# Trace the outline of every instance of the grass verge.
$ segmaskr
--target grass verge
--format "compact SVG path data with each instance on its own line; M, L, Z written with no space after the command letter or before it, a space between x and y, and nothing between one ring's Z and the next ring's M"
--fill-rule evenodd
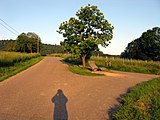
M77 67L79 66L70 66L68 67L69 71L71 71L73 73L79 74L79 75L92 76L103 76L105 75L101 74L92 73L88 71L86 70L88 69Z
M160 78L158 78L145 82L142 83L137 86L133 87L124 97L122 97L120 101L122 105L118 111L114 114L113 115L113 120L158 120L160 117Z
M37 63L43 59L43 57L35 57L37 58L32 58L23 62L18 62L13 65L14 66L9 66L1 67L0 70L0 82L6 79L7 78L12 76L24 70Z
M160 75L160 63L158 60L157 62L153 61L149 61L133 60L126 59L114 58L96 58L92 57L91 60L95 61L96 65L100 67L105 67L110 70L116 70L120 71L133 72L140 73L151 74L155 74Z
M41 56L37 53L32 53L28 54L30 53L26 53L12 52L1 52L0 50L0 67L12 66L16 63L23 62L32 58L35 58Z

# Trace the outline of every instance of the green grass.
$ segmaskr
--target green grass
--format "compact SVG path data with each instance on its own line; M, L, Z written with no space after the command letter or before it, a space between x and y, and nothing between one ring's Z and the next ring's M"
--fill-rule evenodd
M122 105L118 111L114 114L113 115L113 119L116 120L159 120L160 118L160 78L157 78L140 84L139 85L134 87L123 97L122 97L120 101Z
M79 66L70 66L68 67L69 71L70 71L77 74L81 75L90 76L105 76L102 74L91 73L90 71L87 71L87 69L78 67Z
M37 54L29 54L23 53L7 52L0 52L0 77L0 81L2 81L9 77L14 75L20 72L37 63L44 58L39 56L41 55Z
M41 56L39 54L35 53L30 53L32 54L25 53L11 52L0 52L0 67L11 66L15 64L16 63L23 62L32 58L35 58Z
M132 60L127 59L113 58L96 58L92 57L91 60L94 60L97 66L101 67L105 67L110 70L116 70L120 71L133 72L141 73L150 74L160 74L160 62L148 61Z
M100 67L104 67L108 69L109 70L115 70L129 72L143 73L148 74L153 74L160 75L160 61L149 61L135 60L129 59L113 58L101 58L91 57L91 60L95 61L96 65ZM71 56L69 57L68 58L69 54L64 54L66 55L60 54L55 54L52 56L56 56L64 58L63 60L66 62L76 65L81 65L81 60L79 59L72 58ZM90 66L87 63L85 64L88 66Z
M149 61L133 60L117 58L99 58L91 57L91 60L95 61L96 65L100 67L104 67L108 69L109 70L115 70L129 72L143 73L148 74L155 74L160 75L160 61L154 62L156 61ZM64 61L75 65L80 65L81 63L80 59L76 59L71 57L68 57L64 59ZM88 66L90 66L87 63L85 64Z

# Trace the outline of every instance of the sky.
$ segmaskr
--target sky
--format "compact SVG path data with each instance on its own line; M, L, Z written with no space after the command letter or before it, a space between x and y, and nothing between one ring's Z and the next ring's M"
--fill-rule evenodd
M5 39L16 39L18 35L24 32L33 32L37 34L42 39L42 43L53 44L60 44L60 41L64 41L62 35L56 32L62 22L68 21L70 17L76 17L76 13L81 7L85 7L89 4L98 6L98 9L103 13L105 17L114 28L113 33L113 38L110 45L106 48L99 46L100 50L107 54L118 55L125 50L129 42L133 41L135 39L140 37L143 32L154 27L160 27L160 0L0 0L0 40ZM15 35L4 27L4 22L17 31ZM13 31L10 27L9 29Z

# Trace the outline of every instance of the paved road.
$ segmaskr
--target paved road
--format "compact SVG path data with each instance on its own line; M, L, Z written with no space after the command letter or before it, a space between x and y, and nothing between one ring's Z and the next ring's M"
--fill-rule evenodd
M158 76L153 75L149 75L130 73L120 72L116 72L115 76L112 75L95 77L77 75L72 73L67 70L67 64L61 62L59 58L45 57L41 62L22 72L0 83L0 120L51 120L55 119L60 116L64 118L68 118L70 120L105 120L109 118L108 112L114 105L118 105L117 98L122 94L126 92L128 88L133 86L140 82L148 80ZM61 110L62 114L59 113Z

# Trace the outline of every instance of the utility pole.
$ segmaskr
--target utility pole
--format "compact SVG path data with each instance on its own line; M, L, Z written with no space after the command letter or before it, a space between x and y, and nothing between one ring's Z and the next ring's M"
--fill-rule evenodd
M37 53L39 53L40 52L39 47L40 46L39 43L40 41L38 36L37 43Z

